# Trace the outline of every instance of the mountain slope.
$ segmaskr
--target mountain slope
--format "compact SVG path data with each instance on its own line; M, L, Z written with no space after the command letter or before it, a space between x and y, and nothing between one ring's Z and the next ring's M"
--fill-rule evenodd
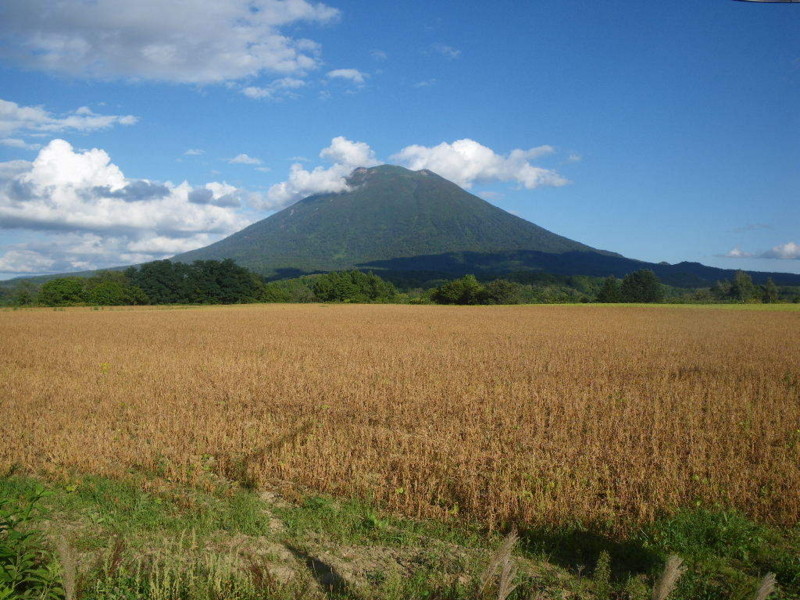
M311 196L212 245L176 256L173 260L185 261L231 258L241 265L266 275L295 271L311 272L360 267L403 258L413 266L413 257L465 252L489 254L520 251L533 251L551 254L588 253L617 256L562 237L500 209L427 170L415 172L396 166L385 165L368 169L356 169L348 181L352 191Z

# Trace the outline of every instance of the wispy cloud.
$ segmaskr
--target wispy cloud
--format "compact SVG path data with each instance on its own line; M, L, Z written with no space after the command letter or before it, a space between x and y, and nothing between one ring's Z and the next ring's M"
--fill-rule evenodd
M130 126L137 123L139 118L132 115L101 115L84 106L73 111L59 115L54 114L39 106L23 106L13 102L0 99L0 135L7 136L16 133L24 135L43 133L50 134L70 131L87 132L106 129L116 125ZM21 140L14 141L12 137L12 143L20 142L25 143Z
M451 60L459 58L462 54L461 50L458 49L451 46L440 43L436 43L431 46L431 49L442 56Z
M326 76L330 79L338 79L347 80L359 85L363 85L368 75L356 69L337 69L328 72Z
M259 158L251 157L249 155L242 153L233 158L229 159L227 162L230 164L256 165L262 164L262 162Z
M191 149L187 149L184 153L185 156L197 156L202 155L204 154L204 150L200 149L192 148Z
M274 81L265 86L250 86L242 89L242 93L246 96L253 99L262 99L277 100L285 98L293 98L298 96L295 91L307 85L306 81L292 77L286 77Z
M438 80L434 78L418 82L414 84L413 85L414 88L420 88L429 87L437 84Z
M41 144L30 144L21 139L13 138L5 138L0 140L0 144L8 147L26 150L37 150L41 148Z

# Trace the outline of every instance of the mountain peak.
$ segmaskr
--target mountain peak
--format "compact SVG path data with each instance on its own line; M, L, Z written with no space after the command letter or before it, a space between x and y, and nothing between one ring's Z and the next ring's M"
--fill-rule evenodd
M558 254L569 252L601 252L582 244L557 235L507 212L469 193L458 186L427 169L413 171L400 166L386 164L354 169L346 180L351 190L311 196L210 246L176 256L173 260L184 261L231 258L241 265L266 275L272 275L283 270L311 272L365 267L402 258L413 265L415 256L425 257L462 252L491 254L500 252L529 251Z

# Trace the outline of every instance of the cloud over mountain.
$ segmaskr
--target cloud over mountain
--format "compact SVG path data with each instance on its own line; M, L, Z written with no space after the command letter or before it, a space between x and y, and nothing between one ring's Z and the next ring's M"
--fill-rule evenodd
M464 139L449 143L444 142L434 147L415 145L408 146L390 158L396 162L413 170L428 169L468 189L475 183L514 182L529 190L545 186L561 186L570 182L554 171L533 165L530 161L556 152L552 146L541 146L526 150L516 149L504 156L471 139ZM288 180L272 186L268 192L269 208L274 209L281 208L305 196L315 194L348 191L346 177L357 167L369 167L381 164L368 144L361 142L353 142L340 135L333 139L330 146L322 150L318 155L332 166L308 170L298 163L292 165Z
M553 146L541 146L527 150L516 149L504 156L471 139L462 139L451 143L444 142L434 147L415 145L408 146L392 157L397 162L413 170L428 169L466 188L470 188L474 183L505 182L515 182L529 190L544 186L561 186L570 182L555 171L532 165L530 161L554 152Z
M363 142L352 142L341 135L331 140L331 145L321 151L319 157L333 164L329 168L318 167L311 171L306 170L299 162L291 166L288 180L272 186L267 195L274 209L283 207L303 197L314 194L347 191L348 187L346 178L356 167L369 167L380 164L370 146Z

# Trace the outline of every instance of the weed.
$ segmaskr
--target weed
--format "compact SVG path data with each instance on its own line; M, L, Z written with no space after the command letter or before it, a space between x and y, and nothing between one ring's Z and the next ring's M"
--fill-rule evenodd
M47 600L61 598L63 591L58 565L46 549L42 532L32 527L40 518L38 513L39 503L46 494L43 488L37 488L29 499L20 504L5 496L0 496L0 599L13 598L14 600L33 599Z

